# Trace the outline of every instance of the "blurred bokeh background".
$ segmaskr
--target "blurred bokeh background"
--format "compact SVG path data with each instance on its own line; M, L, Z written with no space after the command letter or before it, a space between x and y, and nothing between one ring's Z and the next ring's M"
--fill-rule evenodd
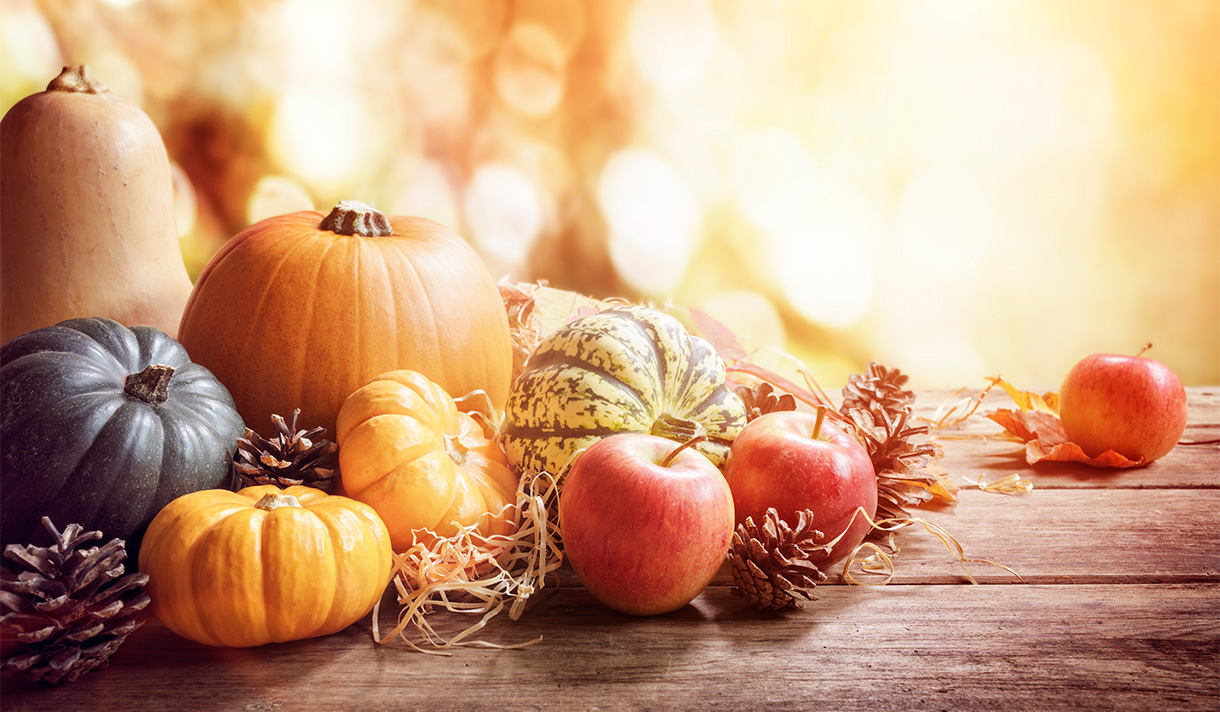
M476 246L497 278L534 281L589 294L701 307L726 324L770 367L790 371L799 360L830 391L872 359L909 373L916 387L982 387L985 376L1000 374L1024 389L1054 389L1075 360L1094 351L1136 353L1146 343L1189 384L1220 384L1220 0L85 0L0 0L0 109L42 89L64 64L85 63L111 90L142 106L161 130L175 168L182 248L193 277L224 240L262 217L354 199L448 223Z

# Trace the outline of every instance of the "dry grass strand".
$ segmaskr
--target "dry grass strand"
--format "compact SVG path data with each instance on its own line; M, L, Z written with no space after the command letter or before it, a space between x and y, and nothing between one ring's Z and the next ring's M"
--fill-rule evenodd
M378 618L380 602L373 612L373 638L381 645L397 637L418 652L445 655L448 648L465 645L514 650L541 642L541 636L519 644L505 645L467 639L507 608L510 619L518 621L531 597L546 586L546 576L559 568L563 560L556 510L559 483L546 472L522 479L515 505L519 517L518 530L511 536L484 536L478 532L480 522L459 529L452 537L442 538L427 530L417 530L410 548L394 555L393 581L401 608L396 626L382 636ZM437 609L466 614L482 614L479 621L447 639L434 628L428 616ZM406 630L413 627L421 640L419 644L409 637Z

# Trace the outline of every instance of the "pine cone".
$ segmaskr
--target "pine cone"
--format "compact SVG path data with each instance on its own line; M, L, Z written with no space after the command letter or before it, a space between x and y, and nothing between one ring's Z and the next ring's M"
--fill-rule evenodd
M747 421L751 421L760 416L771 412L796 410L797 404L794 396L787 393L776 394L772 385L767 382L762 382L755 386L737 385L736 390L745 405Z
M876 405L871 411L853 407L847 413L855 430L857 439L862 443L873 462L878 484L878 517L883 518L909 518L909 513L904 506L917 506L931 499L932 495L928 488L914 483L936 484L935 475L922 469L938 451L936 446L928 442L915 443L912 438L929 433L929 426L907 426L910 409L905 407L893 414Z
M910 378L896 369L889 369L871 360L864 374L854 374L850 376L847 385L842 389L843 399L840 409L841 413L850 417L850 410L856 408L871 411L880 408L886 413L894 414L913 405L915 397L913 392L902 387Z
M296 429L300 408L293 411L291 424L286 423L282 416L273 414L271 418L277 433L273 439L265 439L247 427L245 437L238 439L238 448L232 463L236 487L271 484L281 487L300 485L310 486L329 493L333 491L337 466L337 445L320 437L326 432L321 426L306 431Z
M74 523L59 532L48 517L41 520L56 542L50 547L7 545L0 571L0 628L3 645L3 668L23 672L34 680L53 684L76 680L81 674L107 666L109 657L142 622L136 615L151 602L144 589L149 577L141 572L124 575L125 542L115 538L101 547L77 548L85 541L102 538L101 531L84 532L82 526Z
M779 517L775 508L768 508L762 526L756 526L751 516L738 526L734 534L728 557L735 586L731 589L732 595L743 596L755 607L764 610L781 610L789 608L801 609L804 600L815 600L812 591L818 582L826 580L826 575L809 559L815 555L829 554L829 547L814 542L823 535L810 527L812 512L805 510L800 513L795 527L791 527Z

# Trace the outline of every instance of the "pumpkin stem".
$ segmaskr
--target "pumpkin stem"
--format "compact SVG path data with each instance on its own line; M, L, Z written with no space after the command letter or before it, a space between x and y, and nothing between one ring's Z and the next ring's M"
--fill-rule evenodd
M706 438L707 430L702 424L692 420L678 417L665 412L653 423L650 434L673 440L681 444L701 435Z
M706 434L699 434L683 443L668 454L660 464L661 467L669 467L673 460L684 450L707 440Z
M92 77L86 65L71 65L63 68L60 74L48 84L47 91L59 91L80 93L97 94L108 93L108 88L103 84Z
M446 451L449 456L456 464L461 465L465 463L466 459L466 454L469 449L463 446L457 437L448 435L444 437Z
M259 499L253 506L266 511L272 511L281 507L292 507L301 508L302 506L299 500L294 495L275 493L268 493Z
M386 216L374 208L372 204L356 201L346 200L341 202L318 224L318 229L330 231L340 235L368 237L383 237L393 235L393 230Z
M153 404L165 402L168 398L168 386L176 370L172 366L154 364L149 366L139 373L127 375L124 380L123 390L129 396L147 403Z

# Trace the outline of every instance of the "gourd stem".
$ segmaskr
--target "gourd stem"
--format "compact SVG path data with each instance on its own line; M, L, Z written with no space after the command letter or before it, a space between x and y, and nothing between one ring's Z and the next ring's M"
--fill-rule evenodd
M660 464L661 467L669 467L672 462L682 451L706 440L707 438L705 434L699 434L683 443L668 454L664 460Z
M57 91L81 93L96 94L108 93L108 88L103 84L92 77L86 65L74 65L64 67L60 74L48 84L47 91Z
M253 506L266 511L272 511L281 507L290 507L301 508L302 506L299 500L293 495L274 493L268 493L259 499Z
M152 404L165 402L168 398L168 386L176 370L172 366L153 364L138 373L130 374L125 377L123 387L124 393L133 398Z
M393 229L385 215L374 208L372 204L356 201L346 200L340 202L318 225L318 230L324 230L347 236L376 237L384 237L393 235Z
M673 440L682 443L701 435L706 436L706 428L699 422L665 413L658 417L650 429L650 434Z

